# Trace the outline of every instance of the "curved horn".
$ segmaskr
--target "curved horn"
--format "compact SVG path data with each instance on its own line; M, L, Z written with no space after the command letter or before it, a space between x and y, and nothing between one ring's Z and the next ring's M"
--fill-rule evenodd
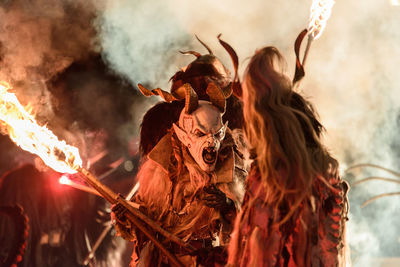
M229 54L232 60L233 65L235 73L233 81L236 81L238 77L238 68L239 62L238 57L235 51L229 44L222 40L220 38L222 34L219 34L217 37L220 43L225 49Z
M198 97L196 93L189 83L185 83L185 84L181 86L184 87L185 91L185 113L189 114L196 110L198 106Z
M307 29L304 29L298 36L295 41L294 49L295 51L296 59L295 74L292 82L294 86L294 87L299 85L299 83L305 75L304 67L303 66L300 60L300 56L299 58L301 44L304 38L307 34L308 33Z
M232 88L233 90L233 82L230 82L226 87L222 88L221 89L224 95L225 99L229 98L231 95L233 91Z
M242 88L241 84L239 80L235 81L234 81L230 83L229 84L229 85L223 88L222 87L222 91L226 99L230 97L232 94L238 98L241 99L242 97L243 91L242 93Z
M138 84L138 87L140 91L143 95L147 97L155 95L161 96L166 102L171 102L177 100L178 100L175 96L159 88L158 88L151 90L148 89L143 86L144 85Z
M195 51L179 51L180 53L186 55L191 54L197 57L198 59L201 55L201 54Z
M238 81L234 81L232 84L232 92L237 98L241 99L243 94L243 90L240 82L238 79Z
M222 112L220 113L225 113L225 107L226 105L225 96L223 92L215 83L211 82L210 82L207 87L206 92L210 99L210 102L215 106Z
M208 46L203 42L201 41L197 35L195 35L196 39L208 50L209 54L213 55L213 53L209 47L210 46Z

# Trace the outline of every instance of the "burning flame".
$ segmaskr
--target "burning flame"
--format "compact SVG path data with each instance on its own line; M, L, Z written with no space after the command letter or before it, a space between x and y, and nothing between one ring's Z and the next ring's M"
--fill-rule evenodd
M331 14L331 11L333 6L335 2L334 0L313 0L310 11L311 13L308 28L308 33L314 40L318 39L321 35L326 26L328 20Z
M66 176L64 175L59 178L59 183L65 185L69 185L71 184L71 180Z
M4 133L8 134L12 140L14 142L23 149L39 156L44 162L44 163L58 172L72 174L78 172L75 170L82 166L82 161L77 148L66 144L64 140L60 141L48 128L39 125L31 114L25 110L13 93L9 92L10 86L4 82L0 82L0 130Z

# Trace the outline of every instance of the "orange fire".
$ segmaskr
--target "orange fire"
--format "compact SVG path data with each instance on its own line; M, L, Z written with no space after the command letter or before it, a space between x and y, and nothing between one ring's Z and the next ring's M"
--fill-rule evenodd
M81 167L82 161L77 148L66 144L66 142L57 138L48 128L39 125L34 118L20 103L15 95L9 91L11 88L6 82L0 82L0 131L9 135L13 142L14 142L23 149L39 156L44 162L48 166L59 172L72 174L77 172L76 170Z
M335 2L334 0L313 0L310 11L311 13L308 28L308 33L313 39L314 40L318 39L321 35L326 26L328 20L331 14L331 11L333 6Z

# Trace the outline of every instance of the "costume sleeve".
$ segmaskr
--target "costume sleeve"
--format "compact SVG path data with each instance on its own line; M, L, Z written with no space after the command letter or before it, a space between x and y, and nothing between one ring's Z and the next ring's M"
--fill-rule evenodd
M348 203L347 196L348 184L339 178L331 178L329 182L330 187L325 187L322 202L321 210L319 214L320 227L319 228L319 238L320 240L319 245L321 261L324 262L324 266L342 266L345 261L345 224L348 219L347 217L348 209Z
M137 194L132 199L132 201L139 204L139 210L155 221L159 221L165 212L166 203L169 201L169 194L171 186L168 176L164 169L148 158L142 165L137 176L139 184L139 189ZM149 249L152 247L152 243L147 242L148 239L139 230L135 229L133 235L136 238L133 241L133 247L132 260L130 266L143 266L139 264L147 261L151 261L152 257L153 249ZM144 266L149 266L152 264L144 264ZM139 259L139 254L140 256L140 262Z
M142 165L138 174L139 189L138 192L133 199L133 201L139 204L141 210L145 212L148 216L157 221L166 212L165 208L170 200L171 182L166 171L156 163L148 158Z

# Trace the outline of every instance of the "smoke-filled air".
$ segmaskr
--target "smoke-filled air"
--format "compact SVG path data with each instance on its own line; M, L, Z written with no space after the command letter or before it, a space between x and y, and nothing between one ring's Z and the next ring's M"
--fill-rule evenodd
M150 88L161 88L168 91L170 86L169 80L174 73L194 59L192 55L182 55L179 51L195 50L203 54L208 51L196 40L195 35L210 46L214 52L233 73L230 57L218 42L218 34L235 49L239 57L239 71L242 76L248 60L257 49L269 45L277 47L286 58L288 76L293 77L295 66L294 41L299 33L308 26L311 0L254 0L242 1L236 0L204 1L184 0L145 1L129 0L75 1L71 0L0 1L0 80L8 81L23 104L30 104L40 121L49 123L65 138L77 146L83 142L88 155L95 141L79 140L79 134L105 133L106 145L117 154L137 137L141 117L156 100L142 98L136 87L139 82ZM400 2L393 0L337 0L325 29L320 38L312 42L305 67L305 76L298 90L313 103L325 128L324 143L340 164L341 176L351 184L370 176L400 179L398 175L367 165L350 168L358 164L373 164L400 172L400 84L399 73L400 53ZM400 192L400 184L384 181L370 180L353 186L349 191L350 213L347 227L348 257L353 266L399 266L400 250L400 214L399 195L383 197L362 205L368 199L384 193ZM13 150L13 163L26 159ZM307 42L306 38L302 44L301 57Z
M321 37L313 42L305 67L306 75L299 89L314 104L326 129L325 142L328 148L339 160L343 177L351 183L369 176L391 177L388 173L366 167L344 173L348 167L361 163L371 163L399 171L400 146L399 131L400 81L398 77L398 66L400 55L400 7L397 1L336 1L326 28ZM226 52L219 46L216 37L219 33L236 49L240 59L241 71L247 63L246 59L258 48L268 45L276 46L286 57L289 75L293 75L295 62L293 45L298 33L308 25L310 1L145 1L108 1L104 13L96 20L105 60L117 72L131 80L147 82L153 86L168 89L167 81L177 68L183 65L184 56L178 54L179 50L193 49L205 53L205 49L194 40L195 33L211 47L228 67L230 62ZM400 233L398 229L399 207L397 196L378 199L365 207L359 208L364 201L381 193L399 191L396 184L378 181L369 181L353 187L349 193L351 210L348 226L348 239L354 266L377 266L376 258L391 258L400 256Z

